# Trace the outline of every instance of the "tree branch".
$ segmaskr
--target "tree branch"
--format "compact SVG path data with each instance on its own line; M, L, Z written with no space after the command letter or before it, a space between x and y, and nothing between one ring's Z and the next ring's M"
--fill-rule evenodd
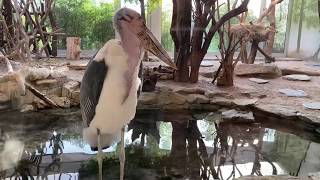
M247 7L249 0L244 0L239 7L236 8L228 12L228 13L221 17L221 18L215 25L210 27L210 29L208 33L208 35L203 45L202 49L202 53L205 54L206 54L209 47L212 39L217 30L226 22L233 17L234 17L248 10Z

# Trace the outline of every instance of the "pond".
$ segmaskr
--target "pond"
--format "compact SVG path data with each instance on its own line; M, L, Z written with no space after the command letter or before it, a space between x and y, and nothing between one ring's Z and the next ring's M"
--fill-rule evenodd
M219 123L219 115L211 112L163 112L156 110L138 111L135 119L128 125L125 137L126 151L125 179L139 180L174 179L231 179L252 174L258 176L288 174L295 176L304 176L312 172L320 172L320 135L305 129L272 122L265 122L262 118L251 124ZM98 169L96 158L96 152L92 152L89 146L81 139L82 123L79 109L72 109L68 110L47 110L39 112L23 113L9 111L0 113L0 179L14 179L18 177L22 179L66 179L70 180L83 179L97 179ZM116 144L104 151L106 156L103 162L103 173L104 179L119 179L119 160L118 156L119 148ZM9 161L10 157L19 161L15 168Z

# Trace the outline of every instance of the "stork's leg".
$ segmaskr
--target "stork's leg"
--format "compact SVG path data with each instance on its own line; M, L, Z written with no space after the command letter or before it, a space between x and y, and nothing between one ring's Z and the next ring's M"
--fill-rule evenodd
M126 126L122 127L121 132L121 136L120 149L120 153L119 157L120 161L120 180L123 180L124 178L124 171L125 159L125 155L124 140L125 127Z
M98 133L97 139L98 137L97 141L98 147L98 152L97 156L99 169L99 180L102 180L102 171L103 155L101 143L101 134L99 129L97 129L97 135Z

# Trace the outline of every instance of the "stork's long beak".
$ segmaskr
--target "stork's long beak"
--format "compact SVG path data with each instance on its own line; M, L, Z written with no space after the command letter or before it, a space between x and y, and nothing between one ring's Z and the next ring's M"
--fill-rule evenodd
M166 51L148 28L145 26L143 31L138 34L139 39L142 41L143 41L144 48L156 56L168 65L174 69L177 70L177 68L175 64L171 59L167 52Z

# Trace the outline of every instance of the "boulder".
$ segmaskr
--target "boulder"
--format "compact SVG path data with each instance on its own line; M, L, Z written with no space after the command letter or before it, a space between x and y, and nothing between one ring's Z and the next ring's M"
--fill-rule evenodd
M311 77L307 75L297 74L291 74L293 75L289 75L283 76L283 80L284 79L291 81L310 81L311 79Z
M76 89L76 90L71 92L71 99L70 97L71 101L71 104L74 105L79 105L80 103L80 89Z
M28 67L24 69L24 72L26 80L31 81L41 80L46 79L48 78L50 74L50 70L46 68L45 68Z
M73 91L74 91L80 87L80 83L76 81L70 81L66 83L65 83L62 88L62 97L68 97L70 98Z
M238 122L245 123L251 123L255 121L254 118L253 113L251 112L238 111L233 109L231 110L230 110L222 112L222 117L221 122L227 122L240 123Z
M256 77L273 78L281 77L281 70L274 64L240 64L236 66L235 71L234 71L237 76Z

